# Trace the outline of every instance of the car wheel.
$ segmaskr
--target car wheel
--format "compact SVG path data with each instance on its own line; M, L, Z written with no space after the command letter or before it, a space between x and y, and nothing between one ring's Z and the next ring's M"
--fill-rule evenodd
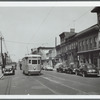
M76 70L75 74L78 75L78 72Z
M68 73L68 71L66 70L67 75Z
M23 71L23 74L25 74L25 71Z
M13 75L15 75L15 71L13 71Z
M63 72L61 68L60 72L62 73Z
M83 77L86 77L86 73L84 71L82 74Z
M72 71L70 69L69 73L72 74Z

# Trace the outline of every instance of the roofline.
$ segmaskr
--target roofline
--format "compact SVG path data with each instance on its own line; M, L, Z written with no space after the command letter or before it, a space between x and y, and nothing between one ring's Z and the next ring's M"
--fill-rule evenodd
M39 47L36 49L54 49L56 47Z
M96 7L90 12L100 12L100 7Z
M35 55L31 54L29 55L25 55L24 59L26 57L41 57L41 55L37 54L33 54Z
M99 27L98 24L96 24L82 31L77 34L76 33L76 37L81 36L82 35L95 29L97 31L99 31Z
M78 34L76 33L74 33L68 37L64 38L67 39L68 39Z
M68 32L63 32L58 36L62 36L63 34L66 35L63 33L67 33Z

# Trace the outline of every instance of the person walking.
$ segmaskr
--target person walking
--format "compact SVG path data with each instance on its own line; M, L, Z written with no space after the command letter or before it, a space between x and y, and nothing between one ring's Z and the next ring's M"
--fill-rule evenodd
M20 62L20 70L22 70L22 64Z

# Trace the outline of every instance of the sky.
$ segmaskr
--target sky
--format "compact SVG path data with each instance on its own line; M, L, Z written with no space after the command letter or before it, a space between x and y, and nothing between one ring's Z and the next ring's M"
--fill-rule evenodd
M70 30L70 28L75 28L75 32L79 32L95 24L97 24L97 17L96 13L91 13L91 11L95 6L80 7L74 6L76 7L70 6L71 7L63 6L65 7L49 6L44 7L38 6L31 6L27 7L23 6L17 7L11 7L3 6L5 7L0 7L0 31L4 38L7 50L9 53L9 54L13 61L16 61L23 58L25 55L31 52L31 48L36 48L42 46L54 47L55 45L55 37L57 37L57 46L60 42L60 39L59 34L61 34L63 32L69 32ZM7 51L6 50L4 46L3 48L3 52Z

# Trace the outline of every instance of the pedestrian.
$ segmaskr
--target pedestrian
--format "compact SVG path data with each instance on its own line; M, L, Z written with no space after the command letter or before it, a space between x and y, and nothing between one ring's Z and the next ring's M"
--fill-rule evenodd
M22 64L20 62L20 70L22 70Z

